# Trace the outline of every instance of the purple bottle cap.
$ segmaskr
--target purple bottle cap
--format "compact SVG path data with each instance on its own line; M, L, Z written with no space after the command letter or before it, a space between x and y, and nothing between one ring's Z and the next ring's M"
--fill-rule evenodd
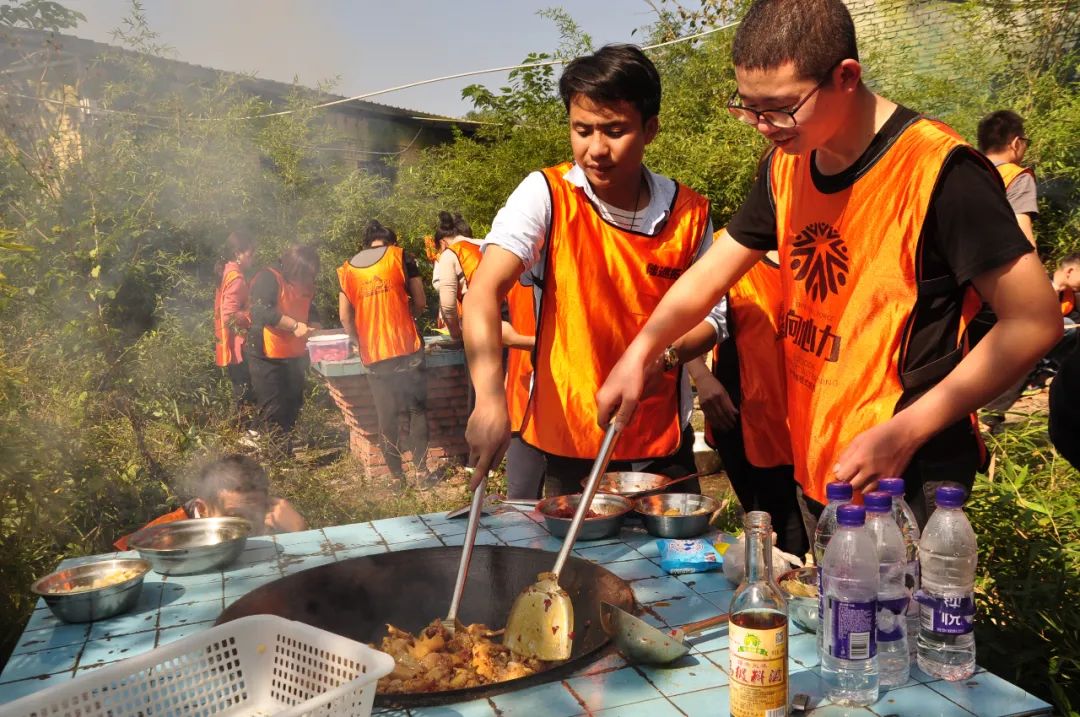
M902 496L905 491L905 486L904 479L899 477L886 477L878 480L878 490L886 492L894 496Z
M838 524L842 526L855 527L863 526L865 523L865 510L863 506L851 504L840 505L837 511L837 516Z
M949 508L959 508L963 506L967 496L966 491L958 485L943 485L937 488L936 495L936 502L938 506Z
M826 496L828 501L843 500L851 501L853 494L853 490L851 484L846 482L833 482L826 485Z
M885 513L891 512L893 496L885 491L874 491L864 496L864 501L866 512Z

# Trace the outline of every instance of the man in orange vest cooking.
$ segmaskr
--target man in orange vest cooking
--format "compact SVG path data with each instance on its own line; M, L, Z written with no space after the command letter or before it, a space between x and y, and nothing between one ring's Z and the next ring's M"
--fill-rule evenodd
M643 151L657 134L661 92L658 70L637 47L614 44L568 64L558 85L568 113L573 161L532 173L520 184L497 215L484 244L484 254L464 301L464 338L477 401L467 429L476 485L504 454L512 432L502 368L500 305L517 282L533 287L537 301L537 328L531 389L518 428L521 441L545 454L547 494L578 493L603 439L593 396L615 361L677 278L706 251L712 240L708 201L688 188L643 167ZM688 381L681 363L704 353L715 343L719 321L697 321L685 337L676 336L651 366L645 411L625 427L616 447L611 470L637 469L680 476L694 471Z
M809 507L820 510L828 481L847 481L860 491L872 490L881 476L904 476L911 505L922 522L933 509L932 489L944 479L971 486L985 455L971 414L1028 371L1062 334L1060 313L1040 262L1015 221L996 169L949 128L875 94L863 82L851 16L841 0L756 0L740 24L732 47L737 86L728 104L731 115L758 130L773 146L747 199L708 254L687 271L664 297L596 395L601 424L640 415L647 368L670 342L704 317L719 298L769 250L779 250L783 302L779 332L784 348L788 415L796 477ZM998 315L998 321L979 345L965 355L964 326L984 298Z

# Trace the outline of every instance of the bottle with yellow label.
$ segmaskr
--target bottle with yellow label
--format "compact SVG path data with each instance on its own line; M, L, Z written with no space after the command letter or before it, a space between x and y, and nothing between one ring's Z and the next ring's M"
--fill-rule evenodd
M785 717L788 713L788 612L787 603L772 575L772 533L769 513L754 511L747 514L745 520L745 578L736 590L730 606L729 643L730 717Z

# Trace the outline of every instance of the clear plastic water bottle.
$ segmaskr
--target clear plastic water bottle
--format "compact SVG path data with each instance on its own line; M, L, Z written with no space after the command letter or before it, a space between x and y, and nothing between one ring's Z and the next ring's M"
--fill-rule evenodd
M824 613L824 593L822 589L821 568L823 564L826 547L837 529L836 513L839 506L852 501L853 493L851 483L833 482L826 485L826 497L828 502L817 522L814 536L813 551L814 561L818 568L818 606L819 626L821 622L821 617ZM817 635L817 649L819 656L824 650L823 631L819 628Z
M913 598L920 588L920 569L919 554L920 530L913 512L905 499L905 481L899 477L889 477L878 480L878 490L891 494L893 498L893 516L900 529L907 553L906 587ZM916 659L916 645L920 624L919 604L913 599L909 603L907 613L907 633L910 653L912 662Z
M823 619L819 620L826 648L820 656L820 674L828 698L839 705L864 706L876 701L879 694L879 676L876 652L875 615L879 581L879 567L873 538L864 526L865 512L862 506L847 504L837 508L837 529L826 549L822 569L825 604Z
M879 584L877 596L876 625L877 650L880 686L895 687L903 685L908 681L910 670L910 656L908 646L907 619L906 615L910 594L905 586L906 558L905 546L898 526L892 515L893 497L886 492L878 491L865 495L866 526L876 543L879 568Z
M917 642L917 659L919 668L928 675L952 681L967 679L974 673L976 648L973 633L974 612L974 582L977 563L977 543L975 534L962 508L966 497L964 489L956 485L943 485L936 490L937 508L928 521L920 543L921 573L921 589L917 596L920 607L921 624Z

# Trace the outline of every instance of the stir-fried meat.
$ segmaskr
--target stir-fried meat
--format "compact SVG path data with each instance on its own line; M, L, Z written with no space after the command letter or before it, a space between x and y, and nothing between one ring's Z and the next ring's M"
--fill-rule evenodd
M436 619L416 636L388 624L388 635L383 639L379 649L391 655L395 661L395 670L378 682L377 693L385 694L436 692L474 687L524 677L546 669L548 663L534 659L523 660L512 654L510 650L495 640L503 631L494 631L481 624L470 625L451 636L443 627L440 620Z

